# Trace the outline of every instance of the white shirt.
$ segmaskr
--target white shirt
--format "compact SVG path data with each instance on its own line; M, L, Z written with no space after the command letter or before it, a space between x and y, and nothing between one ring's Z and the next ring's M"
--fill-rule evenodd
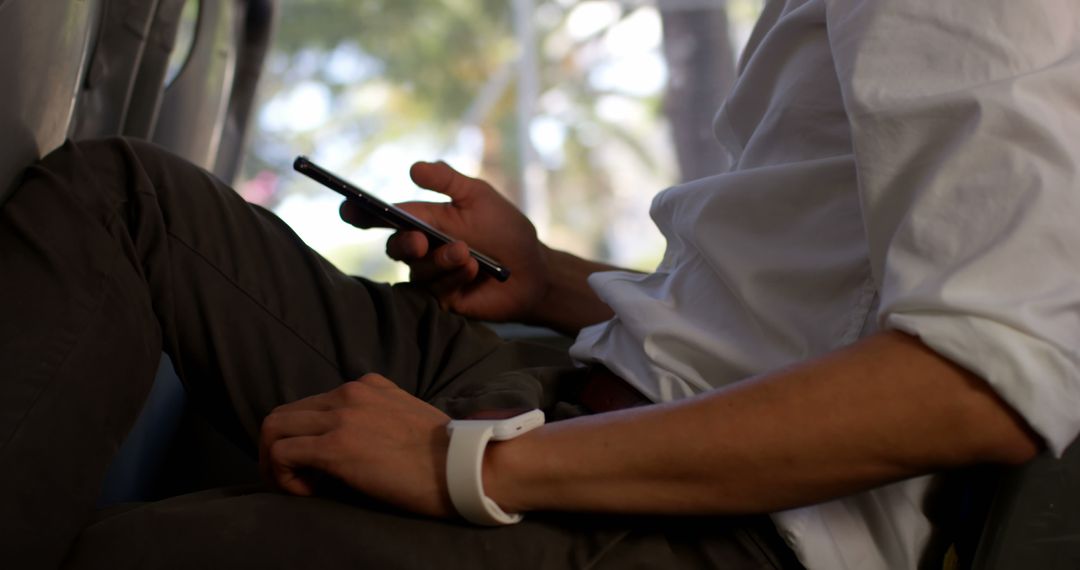
M580 361L600 361L658 402L690 396L842 347L883 327L919 335L928 346L981 376L1060 454L1080 430L1080 1L954 0L777 0L769 2L745 52L738 83L713 125L728 153L726 173L670 188L654 198L651 215L668 241L666 255L654 274L598 273L589 282L617 317L582 331L570 353ZM921 477L838 500L772 515L777 527L810 569L915 569L931 531L923 506L930 477Z

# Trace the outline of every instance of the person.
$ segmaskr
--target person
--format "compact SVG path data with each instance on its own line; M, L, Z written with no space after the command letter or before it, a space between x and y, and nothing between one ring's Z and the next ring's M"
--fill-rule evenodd
M70 567L223 565L251 566L539 567L912 568L931 563L935 473L982 463L1020 464L1045 448L1060 454L1080 429L1080 328L1077 156L1080 6L1061 0L1034 9L1004 0L927 3L914 0L776 0L768 2L742 59L740 78L713 126L729 154L725 173L671 188L656 196L651 211L669 246L652 274L622 271L549 249L538 241L530 223L489 186L438 163L418 163L410 173L418 185L449 195L452 203L404 206L463 242L433 249L416 233L391 237L387 253L412 265L412 283L390 287L344 276L308 249L274 216L244 204L218 181L148 145L123 140L67 145L33 169L3 211L0 245L6 291L2 334L4 471L0 475L6 549L40 564L65 559ZM163 345L190 393L225 432L257 449L266 477L286 493L220 491L109 513L87 525L97 481L141 403ZM523 523L489 530L460 523L447 483L449 419L541 407L554 422L485 449L479 476L483 491L503 512L527 514ZM498 338L463 317L543 324L577 336L569 355ZM505 285L480 277L467 245L501 259L514 273ZM346 205L342 216L362 226L371 222Z

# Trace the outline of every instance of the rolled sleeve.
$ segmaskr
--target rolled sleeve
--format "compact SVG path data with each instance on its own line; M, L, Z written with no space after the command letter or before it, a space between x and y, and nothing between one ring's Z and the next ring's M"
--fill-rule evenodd
M872 269L881 295L880 324L916 335L931 348L981 376L1060 454L1080 431L1080 133L1080 5L1074 0L1057 0L1029 3L1006 0L954 0L949 2L838 0L828 3L829 37L851 126Z

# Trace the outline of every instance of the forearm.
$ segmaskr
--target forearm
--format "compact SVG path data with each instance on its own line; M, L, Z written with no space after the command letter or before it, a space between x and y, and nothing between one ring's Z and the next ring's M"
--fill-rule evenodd
M562 251L546 249L546 293L533 309L527 321L531 324L545 326L567 334L576 334L581 328L610 319L613 315L612 309L600 299L587 283L588 276L594 272L623 269L614 266L583 259Z
M845 495L914 475L979 462L1021 462L1038 452L1039 439L982 381L940 357L915 340L899 333L884 333L827 357L686 401L588 417L551 425L513 441L493 445L486 458L485 487L491 496L508 510L551 510L660 513L733 513L768 512Z

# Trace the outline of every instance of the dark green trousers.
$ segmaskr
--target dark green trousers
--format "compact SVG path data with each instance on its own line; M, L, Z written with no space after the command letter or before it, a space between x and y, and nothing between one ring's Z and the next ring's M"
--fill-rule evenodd
M274 215L246 203L214 177L151 145L122 139L65 145L27 172L24 181L0 213L0 565L9 568L342 568L684 568L778 568L792 561L767 518L673 518L530 515L523 524L497 530L414 517L347 493L331 498L296 498L260 488L217 490L101 512L93 510L106 469L142 407L163 350L170 356L191 400L218 429L252 453L262 419L275 406L327 390L369 372L378 372L454 416L492 408L542 407L555 415L574 415L576 379L564 352L537 345L502 340L485 328L441 310L431 298L411 286L378 284L344 275L310 249Z

